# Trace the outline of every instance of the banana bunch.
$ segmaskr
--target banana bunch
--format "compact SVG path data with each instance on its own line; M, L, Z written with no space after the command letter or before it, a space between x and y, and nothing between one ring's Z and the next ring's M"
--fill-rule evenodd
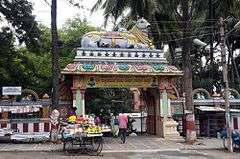
M91 125L86 129L86 133L91 134L101 133L102 132L101 127L92 125Z

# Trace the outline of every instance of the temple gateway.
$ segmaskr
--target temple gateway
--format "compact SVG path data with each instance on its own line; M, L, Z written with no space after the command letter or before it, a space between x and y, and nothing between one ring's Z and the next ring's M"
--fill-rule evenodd
M72 80L72 85L71 90L72 94L73 106L78 108L76 113L85 115L85 93L86 89L97 88L128 88L132 90L134 95L134 111L139 113L141 102L140 93L144 90L148 97L146 103L148 118L147 132L161 137L174 136L178 135L176 129L177 123L171 119L171 109L169 96L175 94L176 90L173 84L173 79L182 75L182 72L175 67L168 64L161 50L148 50L126 49L102 48L79 48L73 63L67 65L61 73Z
M82 40L82 47L77 49L77 54L73 62L67 65L61 72L64 77L71 80L71 94L74 107L77 107L77 115L85 115L85 93L86 89L97 88L128 88L133 92L134 108L134 112L139 112L143 102L147 112L147 133L163 137L168 137L179 136L177 129L177 123L172 118L171 114L170 97L173 96L179 96L175 87L174 88L173 80L182 75L182 71L178 70L176 67L169 65L162 50L156 50L146 34L146 28L150 25L145 19L140 19L134 27L130 31L118 32L90 32L85 35ZM144 103L141 95L143 92L146 97Z

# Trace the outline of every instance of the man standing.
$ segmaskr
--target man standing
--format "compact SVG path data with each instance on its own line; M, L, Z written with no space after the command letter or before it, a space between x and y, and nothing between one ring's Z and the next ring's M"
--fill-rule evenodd
M122 142L124 144L126 140L127 131L127 127L128 119L127 115L126 115L122 113L120 113L118 118L119 122L119 131Z

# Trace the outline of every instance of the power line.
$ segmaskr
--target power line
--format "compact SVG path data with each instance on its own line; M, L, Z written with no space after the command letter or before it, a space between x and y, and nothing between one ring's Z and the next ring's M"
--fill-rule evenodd
M47 5L51 7L51 5L47 0L43 0Z
M166 41L160 41L162 42L166 42L167 43L173 41L178 41L187 39L196 37L209 35L214 34L216 33L209 33L207 34L203 34L192 36L191 36L184 38L180 38ZM218 32L215 34L219 33L221 32Z
M197 27L199 28L195 28L191 31L187 31L187 32L183 29L176 29L176 31L166 32L162 32L165 33L174 33L183 32L184 31L186 33L191 33L195 31L193 30L198 30L203 29L214 28L212 29L217 28L219 27ZM156 31L152 31L152 33L159 33ZM168 29L167 28L167 30L168 30ZM160 33L161 33L161 32L160 31Z

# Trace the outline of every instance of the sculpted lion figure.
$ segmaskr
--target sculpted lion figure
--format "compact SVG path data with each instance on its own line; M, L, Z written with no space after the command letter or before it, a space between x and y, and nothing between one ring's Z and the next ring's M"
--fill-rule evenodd
M132 28L128 31L123 30L121 31L114 31L110 32L100 31L94 31L86 33L83 37L81 42L81 46L84 47L91 47L95 48L99 47L108 48L126 48L147 49L155 49L155 48L152 42L149 38L148 36L148 32L150 25L150 24L146 19L142 18L140 18Z

